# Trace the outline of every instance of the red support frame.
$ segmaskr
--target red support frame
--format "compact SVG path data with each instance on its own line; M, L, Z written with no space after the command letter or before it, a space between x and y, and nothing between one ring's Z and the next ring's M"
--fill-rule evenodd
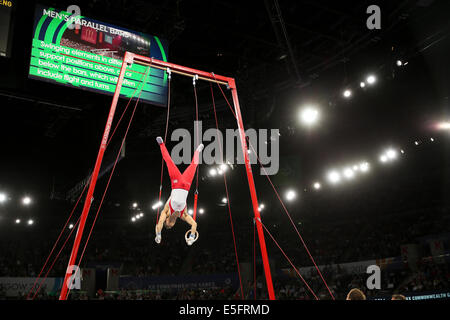
M164 70L170 69L172 73L188 76L196 76L200 79L225 85L231 90L236 114L243 154L244 156L247 176L258 235L269 298L271 300L275 300L275 296L273 286L271 273L264 236L264 231L261 223L261 219L255 185L251 166L248 154L248 150L236 86L234 78L225 77L211 73L190 68L126 52L119 75L103 136L92 176L81 216L80 222L74 242L60 295L59 300L67 300L68 292L68 284L71 278L74 264L75 264L86 221L92 203L94 191L105 150L123 82L126 68L134 63L145 65Z

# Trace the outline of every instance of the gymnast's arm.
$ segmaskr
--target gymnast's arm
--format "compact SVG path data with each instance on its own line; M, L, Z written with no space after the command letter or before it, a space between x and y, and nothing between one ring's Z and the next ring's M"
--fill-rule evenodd
M156 230L155 230L157 235L160 234L163 227L163 225L169 213L169 202L167 201L165 205L163 210L162 211L157 224L156 226Z
M187 210L185 209L181 218L181 219L187 223L191 226L191 234L196 234L197 224L191 216L187 214Z

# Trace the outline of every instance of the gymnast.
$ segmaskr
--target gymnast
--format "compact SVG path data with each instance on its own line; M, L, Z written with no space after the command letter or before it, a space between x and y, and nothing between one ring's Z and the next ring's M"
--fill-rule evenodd
M201 143L197 148L195 152L191 163L182 174L174 163L161 137L157 137L157 141L160 147L162 155L168 169L171 182L171 186L172 190L169 198L166 202L156 226L156 233L155 242L159 244L161 241L161 233L163 226L170 230L174 226L178 218L179 218L187 223L191 226L189 238L187 236L187 232L185 238L188 245L190 246L198 239L197 224L191 216L187 214L187 198L195 172L199 162L199 155L205 146Z

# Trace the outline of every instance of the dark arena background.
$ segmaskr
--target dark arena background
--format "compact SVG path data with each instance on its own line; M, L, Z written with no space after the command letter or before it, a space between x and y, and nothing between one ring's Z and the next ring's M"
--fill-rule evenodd
M390 300L442 301L450 299L450 2L446 0L355 1L262 0L258 1L182 0L160 1L10 1L0 1L0 300L123 300L231 300L241 303L268 300ZM163 225L159 244L155 228L171 193L171 182L156 139L161 136L182 173L201 141L205 146L189 191L185 215L170 229ZM198 234L191 242L188 232L196 226ZM217 145L218 131L224 139Z

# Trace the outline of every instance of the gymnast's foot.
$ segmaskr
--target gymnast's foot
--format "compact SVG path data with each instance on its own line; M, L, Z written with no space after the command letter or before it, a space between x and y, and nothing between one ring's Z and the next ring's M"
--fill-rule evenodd
M159 145L160 145L164 142L163 141L162 137L157 137L156 139Z

